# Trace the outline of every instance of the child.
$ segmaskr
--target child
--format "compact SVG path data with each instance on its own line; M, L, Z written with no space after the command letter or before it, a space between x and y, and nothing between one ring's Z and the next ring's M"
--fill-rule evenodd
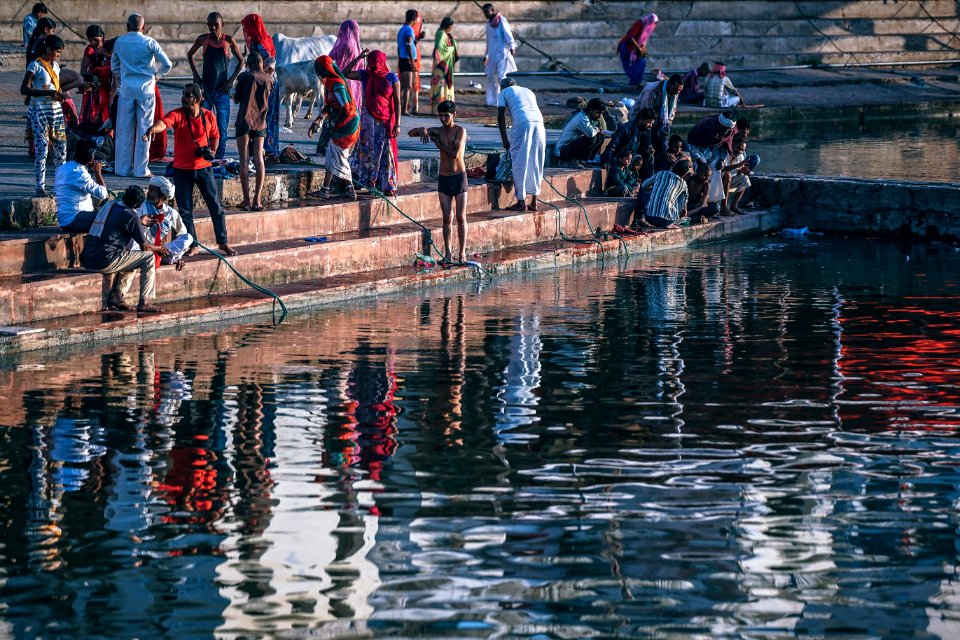
M609 196L620 197L633 196L636 192L638 181L637 175L631 170L632 153L627 149L623 149L617 155L618 163L608 169L605 188L605 194Z
M236 137L240 161L240 178L243 195L242 210L260 211L264 208L261 201L265 173L264 144L266 136L266 120L270 94L273 82L272 75L264 72L264 60L258 52L250 52L246 60L246 70L238 76L233 101L239 105L236 122ZM249 162L252 158L255 169L255 187L251 205L251 198L249 180Z
M697 161L696 166L696 171L685 178L687 183L688 191L688 214L692 223L697 224L712 218L719 213L719 203L708 201L709 188L713 170L708 164Z
M683 157L683 139L678 135L675 134L670 136L668 143L668 147L656 155L654 162L654 172L664 171L668 171Z
M739 207L739 203L744 193L751 183L748 177L751 173L745 153L747 145L745 136L737 133L732 140L732 155L728 157L729 164L723 167L724 176L727 186L725 190L728 195L729 201L728 207L731 212L737 215L745 215Z

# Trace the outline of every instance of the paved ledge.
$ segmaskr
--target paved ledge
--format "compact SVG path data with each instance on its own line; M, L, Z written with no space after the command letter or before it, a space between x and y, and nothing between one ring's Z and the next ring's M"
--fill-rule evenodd
M761 203L767 206L781 205L790 224L814 230L877 235L903 235L934 239L941 238L960 240L960 183L934 183L806 176L768 175L752 178L753 185Z
M269 321L274 311L274 300L254 292L243 292L213 299L205 306L195 300L172 306L167 313L152 317L120 316L113 314L94 315L88 324L78 323L75 318L64 325L41 332L15 336L0 336L0 369L17 368L22 354L35 351L59 352L70 349L81 349L99 342L131 341L215 326ZM520 272L598 260L601 252L604 260L622 265L632 258L658 251L680 248L742 236L764 234L782 227L786 219L782 210L777 209L690 227L658 231L625 238L623 245L617 239L599 243L572 243L552 241L489 253L480 258L483 268L494 277ZM436 269L420 272L411 266L306 281L285 285L274 289L292 312L328 304L445 284L472 281L478 277L471 268Z

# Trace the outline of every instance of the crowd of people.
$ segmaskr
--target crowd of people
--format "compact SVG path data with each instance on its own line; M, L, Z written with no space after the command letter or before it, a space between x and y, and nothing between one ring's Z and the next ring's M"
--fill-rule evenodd
M225 30L222 15L213 11L206 19L207 32L196 37L186 56L194 80L182 88L180 107L164 112L157 83L174 66L157 41L146 35L143 15L129 14L126 33L109 40L100 25L90 25L79 75L58 66L64 46L46 6L38 2L23 23L28 65L21 85L34 142L37 194L45 195L46 156L53 154L58 221L65 232L89 234L92 250L80 259L91 270L119 274L109 305L127 310L124 296L134 270L141 270L141 311L151 311L152 270L164 260L183 268L183 258L198 252L193 196L196 187L210 213L219 250L228 256L237 254L228 242L227 222L213 170L227 152L231 103L238 105L234 127L243 199L240 209L261 211L265 165L279 153L279 92L275 46L260 14L248 14L241 21L245 50ZM684 139L670 132L679 102L699 101L718 108L733 107L741 99L719 62L711 69L706 64L684 76L676 74L645 83L622 123L610 115L607 104L595 98L572 114L552 150L556 160L582 167L598 161L606 170L605 194L637 198L636 225L667 227L687 216L695 220L743 213L739 206L758 158L745 155L750 123L723 114L702 119ZM359 23L348 19L341 23L333 49L315 59L313 68L323 87L323 107L309 128L326 171L318 197L357 199L359 190L391 198L398 189L398 142L403 117L419 114L420 42L426 37L420 12L410 9L397 33L397 72L391 70L386 52L361 48ZM506 18L490 3L482 5L486 32L486 105L497 108L497 123L506 152L500 161L515 189L515 210L536 210L547 155L544 119L533 91L516 83L516 39ZM460 56L449 15L440 22L434 42L429 105L441 126L413 128L406 133L440 150L438 197L443 220L444 261L466 262L466 131L456 123L455 68ZM651 13L636 22L617 47L630 83L641 85L646 67L646 46L659 20ZM150 179L149 190L129 187L121 200L109 200L103 177L104 163L112 157L115 175ZM173 154L164 176L151 175L150 163L166 156L168 130L173 130ZM79 111L69 95L73 88L83 97ZM73 158L67 163L68 133L74 138ZM454 222L457 227L456 261L452 241Z

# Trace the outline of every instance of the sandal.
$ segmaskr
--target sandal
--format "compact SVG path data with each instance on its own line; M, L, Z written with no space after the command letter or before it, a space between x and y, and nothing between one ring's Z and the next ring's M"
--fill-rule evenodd
M263 211L265 207L264 206L263 204L256 204L258 205L253 205L250 210L256 212Z

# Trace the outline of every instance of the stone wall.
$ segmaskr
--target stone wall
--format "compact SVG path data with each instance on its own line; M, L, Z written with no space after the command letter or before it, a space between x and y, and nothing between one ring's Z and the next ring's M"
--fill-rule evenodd
M619 70L615 44L635 19L652 10L661 20L649 46L651 69L684 70L706 60L722 58L732 67L817 63L850 63L884 61L938 60L960 57L958 3L954 0L926 0L912 3L903 0L821 1L708 0L639 2L623 0L506 0L496 3L521 37L578 70ZM425 16L428 39L423 47L429 59L436 27L442 17L452 12L462 54L461 71L479 70L484 47L482 16L473 2L420 0L408 3L376 1L333 2L221 0L207 3L184 0L142 0L131 5L104 0L51 0L54 12L81 34L89 23L99 22L111 36L123 33L125 16L135 8L146 16L151 34L159 40L174 60L182 62L193 37L205 31L204 18L212 8L222 12L230 32L239 29L239 21L247 12L261 12L270 30L293 36L335 32L340 21L349 17L360 21L364 46L386 50L393 59L396 51L396 31L407 8L419 8ZM548 67L548 59L529 47L521 46L517 62L523 71ZM22 16L33 3L29 1L0 28L0 41L17 41ZM66 57L79 57L81 39L66 31L75 44Z
M942 184L845 178L829 178L794 176L756 176L752 181L761 204L767 206L780 205L788 216L791 226L807 227L812 231L845 232L874 235L907 235L931 238L947 237L960 240L960 184Z

